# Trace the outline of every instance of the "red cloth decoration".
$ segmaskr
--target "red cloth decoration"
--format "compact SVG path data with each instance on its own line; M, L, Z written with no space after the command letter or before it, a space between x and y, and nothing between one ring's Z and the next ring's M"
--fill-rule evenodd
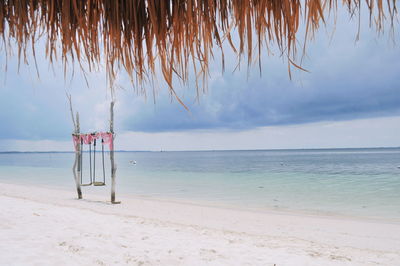
M84 144L90 144L96 139L102 139L104 143L109 145L109 149L113 151L113 134L110 132L95 132L97 133L79 134L74 134L72 135L75 149L77 152L80 142L81 144L81 139Z

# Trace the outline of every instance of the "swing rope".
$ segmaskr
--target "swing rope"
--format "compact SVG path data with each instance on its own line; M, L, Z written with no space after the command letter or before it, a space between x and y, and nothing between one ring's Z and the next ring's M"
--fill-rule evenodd
M93 146L94 144L93 153L93 181L94 185L96 183L95 179L96 177L95 173L96 167L96 139L94 139Z
M81 139L81 147L80 162L81 186L88 186L92 185L92 174L91 157L91 143L89 143L89 162L90 168L89 166L90 173L90 177L89 175L90 181L89 183L83 183L83 149L83 142Z
M102 147L102 160L103 180L101 181L96 181L96 138L94 138L93 141L93 166L92 163L92 143L90 140L87 144L89 145L89 176L90 182L88 183L83 183L83 152L84 142L82 138L79 143L80 145L80 152L79 165L78 170L80 170L80 180L81 186L88 186L92 185L97 186L104 186L106 185L105 180L105 171L104 150L104 146L105 142L103 138L101 139Z
M78 171L80 171L80 182L82 186L83 181L82 183L83 177L83 172L82 168L83 164L81 163L83 163L82 158L83 157L82 154L83 150L82 152L83 146L83 141L81 138L80 145L79 161L79 166Z
M103 181L96 181L95 170L95 163L96 163L95 159L96 139L94 139L94 167L93 184L95 186L104 186L105 184L105 176L104 159L104 142L102 138L102 156L103 174Z
M90 184L92 184L92 164L91 153L92 155L91 146L91 142L89 142L89 161L90 177Z
M102 158L103 174L103 182L105 185L105 170L104 155L104 139L102 139Z

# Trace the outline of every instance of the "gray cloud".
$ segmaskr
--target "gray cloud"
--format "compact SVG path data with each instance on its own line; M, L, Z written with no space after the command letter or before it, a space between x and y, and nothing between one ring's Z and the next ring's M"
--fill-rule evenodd
M150 132L224 128L236 130L242 130L264 126L294 124L321 121L344 120L373 117L400 115L400 49L387 44L386 39L377 41L373 33L369 32L362 40L355 44L347 36L355 36L351 33L338 35L330 45L326 35L309 46L309 59L305 62L310 73L295 71L293 81L288 80L286 65L277 58L263 58L263 77L259 77L257 68L251 70L249 79L245 70L233 73L227 72L221 76L218 75L218 63L213 66L213 73L209 93L201 97L200 103L190 103L195 96L193 90L190 95L185 95L186 103L189 103L191 113L186 112L178 103L170 103L167 97L159 97L156 106L152 106L147 103L139 103L138 112L126 117L123 125L126 130ZM228 59L228 65L234 65L234 61Z
M94 74L91 77L91 88L87 87L85 82L81 75L76 74L72 82L64 80L62 68L56 65L53 73L47 66L47 62L43 56L39 56L40 79L37 78L35 67L22 65L18 74L17 59L13 57L8 64L8 71L1 76L0 91L0 139L31 140L65 140L71 138L72 129L73 129L66 96L66 91L72 94L76 110L80 111L82 122L82 130L94 130L98 124L99 119L108 122L108 117L104 117L104 112L99 107L106 97L105 89L102 90L98 83L105 84L104 78L99 77Z

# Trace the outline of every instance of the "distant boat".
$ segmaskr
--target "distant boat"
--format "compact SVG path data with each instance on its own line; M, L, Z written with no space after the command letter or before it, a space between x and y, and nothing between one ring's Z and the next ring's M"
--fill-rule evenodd
M129 162L130 164L134 164L134 165L138 163L134 160L130 160Z

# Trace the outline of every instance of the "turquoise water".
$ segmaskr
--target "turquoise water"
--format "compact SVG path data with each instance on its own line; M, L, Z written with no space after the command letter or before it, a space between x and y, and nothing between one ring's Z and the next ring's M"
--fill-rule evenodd
M218 151L196 152L116 152L117 172L117 193L163 198L180 199L248 208L268 210L272 209L341 215L381 218L400 219L400 149L334 149L330 150L290 150L268 151ZM70 188L73 196L75 192L71 169L74 159L74 153L0 153L0 182L22 183ZM105 188L85 187L84 191L101 191ZM109 160L106 160L106 170L109 174ZM86 159L84 171L87 175L88 169ZM99 162L97 172L101 171ZM108 191L104 192L108 200ZM138 163L131 164L132 159ZM100 160L100 152L96 157Z

